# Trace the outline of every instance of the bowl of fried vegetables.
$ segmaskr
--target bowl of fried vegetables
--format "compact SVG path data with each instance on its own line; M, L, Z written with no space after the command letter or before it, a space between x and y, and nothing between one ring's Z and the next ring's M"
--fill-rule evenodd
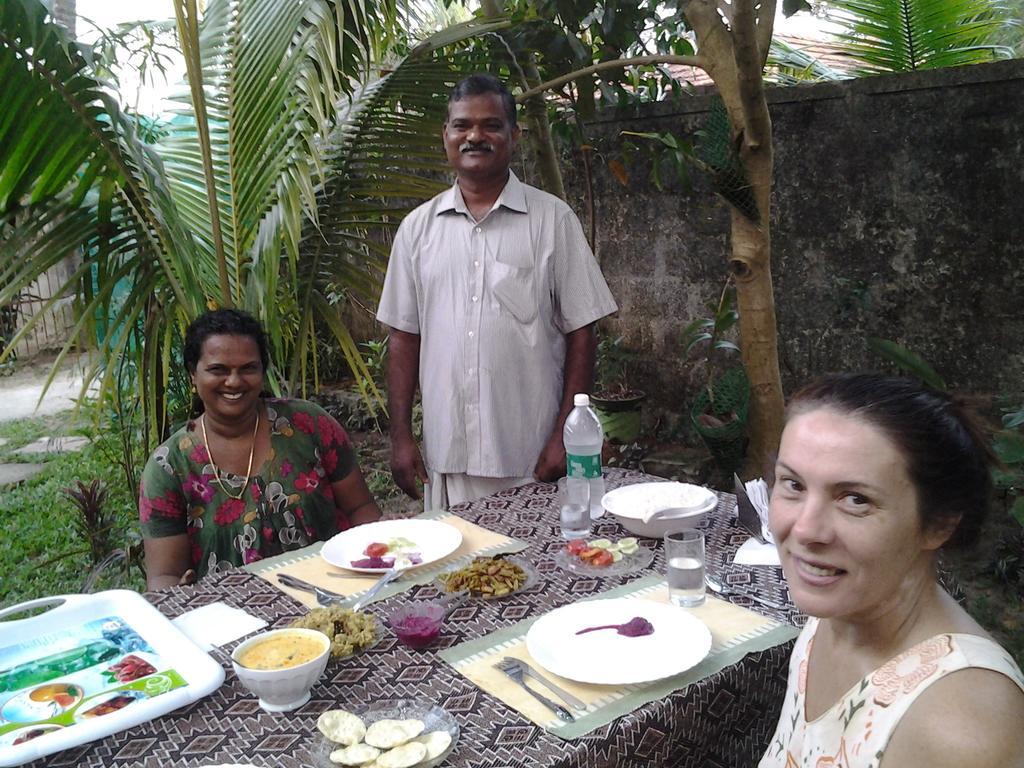
M296 619L291 623L292 627L318 630L330 639L330 654L333 659L340 659L353 655L374 646L383 637L383 630L378 618L371 613L357 612L334 605L313 609L305 615Z
M451 593L467 591L471 597L486 599L496 599L510 596L532 587L538 581L538 575L534 567L522 557L478 557L466 565L443 572L436 578L442 592Z

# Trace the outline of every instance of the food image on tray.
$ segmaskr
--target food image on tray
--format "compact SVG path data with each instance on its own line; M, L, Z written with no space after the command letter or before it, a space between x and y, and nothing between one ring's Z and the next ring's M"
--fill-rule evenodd
M291 627L319 630L331 640L330 652L333 658L343 658L372 647L382 638L383 632L378 620L373 614L354 611L334 605L324 608L311 609L306 615L292 621Z
M2 663L7 649L0 650L0 692L15 691L60 677L66 676L116 657L121 653L117 645L104 639L87 643L54 653L19 663L5 669Z
M28 742L64 727L58 724L44 724L29 726L10 731L0 736L0 748L20 745Z
M132 690L122 690L102 694L89 700L75 714L76 721L86 720L104 716L121 710L138 701L148 698L142 691Z
M440 574L437 579L442 585L445 591L450 593L468 591L472 596L487 599L505 597L521 591L533 585L537 580L536 570L525 560L517 557L480 557L461 568Z
M16 737L12 740L12 745L22 744L45 734L59 729L64 726L54 725L47 725L43 726L38 726L29 728L17 733Z
M103 673L106 678L112 682L127 683L155 673L155 667L144 659L134 654L130 654L124 657L119 661L112 665Z
M85 696L82 687L74 684L51 683L42 685L20 693L7 701L0 710L0 717L10 722L27 723L50 719L57 716L76 705Z

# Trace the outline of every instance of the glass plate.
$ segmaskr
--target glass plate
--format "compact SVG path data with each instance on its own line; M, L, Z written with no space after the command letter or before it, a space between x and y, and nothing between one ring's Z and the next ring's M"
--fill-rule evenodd
M413 768L433 768L442 764L455 748L460 734L460 728L454 717L444 709L425 699L398 699L381 701L349 710L361 718L366 726L383 719L417 719L423 721L425 726L423 733L442 730L448 732L451 737L451 744L442 754L432 760L425 760L416 764ZM318 768L338 768L339 764L332 762L329 757L331 752L344 746L326 738L316 730L309 752L314 765Z
M597 566L591 565L570 554L563 548L556 553L554 560L557 565L567 571L578 574L592 576L604 576L619 575L629 573L646 568L652 563L654 554L653 550L640 546L637 552L629 555L624 555L622 559L607 566Z
M502 559L517 566L522 569L526 577L524 583L516 590L505 595L495 597L470 592L470 597L488 600L499 599L505 599L529 589L539 581L539 575L532 563L521 557L517 556L499 557L489 559ZM443 596L453 593L447 593L445 580L448 575L465 567L467 565L454 566L439 574L434 583ZM485 558L474 558L474 560Z

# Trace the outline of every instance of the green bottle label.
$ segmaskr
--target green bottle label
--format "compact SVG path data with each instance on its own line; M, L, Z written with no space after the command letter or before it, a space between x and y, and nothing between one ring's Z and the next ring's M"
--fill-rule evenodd
M572 477L586 478L588 479L601 477L601 458L599 454L585 455L567 454L567 476Z

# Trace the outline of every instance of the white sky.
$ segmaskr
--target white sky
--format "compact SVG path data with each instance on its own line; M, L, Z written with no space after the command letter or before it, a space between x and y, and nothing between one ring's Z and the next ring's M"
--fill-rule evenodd
M160 20L174 18L172 0L133 0L129 2L106 0L77 0L77 35L84 40L94 40L97 34L86 19L105 29L127 21L144 20ZM168 69L166 82L161 82L160 74L155 72L156 84L140 87L138 78L132 70L122 72L122 102L132 106L137 100L139 111L144 114L160 114L168 111L171 105L165 100L171 91L178 90L177 84L184 79L185 69L183 61L178 56ZM780 1L774 32L816 39L828 38L828 34L824 30L826 23L806 12L802 12L788 19L783 16Z

